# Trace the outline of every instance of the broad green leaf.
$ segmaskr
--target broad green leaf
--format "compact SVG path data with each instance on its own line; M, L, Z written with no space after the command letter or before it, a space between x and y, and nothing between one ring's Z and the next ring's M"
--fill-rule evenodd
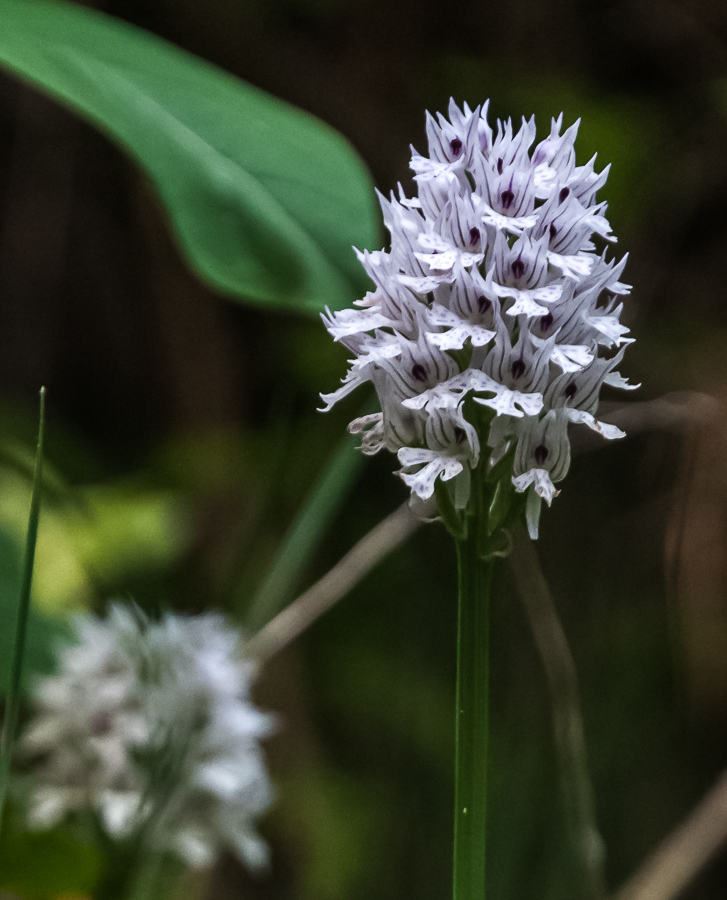
M360 291L362 272L351 246L370 248L378 243L372 186L367 172L356 153L340 134L316 119L152 35L113 18L70 4L40 0L0 0L0 63L70 106L126 149L155 183L182 249L195 271L219 291L242 299L314 312L327 305L342 308Z

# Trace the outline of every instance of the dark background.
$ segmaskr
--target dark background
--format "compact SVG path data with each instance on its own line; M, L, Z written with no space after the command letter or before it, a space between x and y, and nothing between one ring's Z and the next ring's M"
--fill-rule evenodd
M624 318L637 339L621 370L644 387L634 395L604 398L613 405L634 403L629 437L618 445L585 445L543 525L538 549L580 673L586 733L610 888L616 889L705 792L727 763L727 430L721 399L727 390L727 220L727 5L714 1L600 3L524 0L505 3L359 0L120 0L95 7L152 31L326 120L351 140L386 193L400 180L411 191L408 144L424 150L424 109L445 111L449 96L474 105L491 97L491 118L535 114L543 136L553 115L584 119L576 148L581 165L597 151L599 167L614 163L603 197L634 287ZM294 514L362 399L351 400L324 418L315 412L318 391L333 391L344 370L344 355L315 320L270 312L214 295L191 275L177 255L152 188L128 160L97 131L4 73L0 77L0 403L10 439L30 442L39 384L49 386L50 459L72 490L123 485L174 496L190 529L166 564L93 574L89 596L96 605L119 591L143 602L194 610L220 606L242 616ZM442 527L433 524L420 532L262 673L257 694L260 704L280 712L281 731L268 748L281 799L262 827L274 846L271 878L254 882L229 859L214 873L208 896L348 900L446 897L450 879L455 600L454 550ZM567 847L547 689L525 613L503 564L493 610L490 896L497 899L584 897ZM305 588L406 496L389 456L367 464L298 587ZM693 900L725 897L725 860L709 865L685 895ZM675 391L691 393L669 415L656 415L650 401Z

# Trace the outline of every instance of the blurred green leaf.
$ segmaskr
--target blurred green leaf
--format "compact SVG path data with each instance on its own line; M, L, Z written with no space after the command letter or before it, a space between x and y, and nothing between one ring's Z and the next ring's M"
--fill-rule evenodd
M348 644L335 646L326 662L331 671L337 671L337 679L326 686L330 693L330 702L338 720L344 723L354 745L364 740L366 733L374 732L391 744L402 744L432 771L448 780L452 778L454 685L445 684L403 655L393 656L378 647L364 647L355 639ZM393 684L401 696L406 698L407 715L402 717L400 707L394 702L380 703L382 697L391 697Z
M149 490L122 484L110 484L85 488L80 492L83 510L73 517L69 515L65 523L71 540L86 568L107 583L112 583L132 574L163 568L176 561L189 544L191 529L188 512L178 495L170 491Z
M40 523L34 575L33 601L37 609L54 615L74 609L84 608L90 601L92 594L87 571L76 546L69 525L73 520L67 508L57 504L47 503ZM27 514L31 493L31 483L26 476L12 469L0 466L0 554L10 554L10 549L2 549L9 540L18 559L27 526ZM0 593L4 599L5 582L11 583L18 577L13 570L4 568L0 580Z
M527 118L534 114L538 127L538 140L544 138L549 130L551 118L563 113L565 128L581 118L576 147L578 164L583 164L596 153L595 171L600 171L608 164L612 164L607 183L597 198L608 202L609 218L620 238L625 239L624 229L634 229L648 214L665 181L665 146L669 145L659 105L634 93L607 94L586 79L578 79L556 72L540 73L536 79L527 71L504 72L496 58L461 54L449 54L427 70L432 86L446 85L447 93L476 105L490 96L492 102L489 119L493 126L498 117L512 117L516 128L521 115ZM488 85L487 94L482 95L482 87Z
M91 847L78 842L61 828L49 831L19 834L15 833L4 834L0 847L0 887L17 893L26 900L53 900L60 897L81 897L90 894L100 869L99 853Z
M65 102L123 146L154 180L188 261L200 275L222 293L260 303L310 311L346 305L356 294L363 274L350 246L370 247L378 242L371 181L363 164L344 138L323 123L160 39L120 21L75 5L37 0L0 0L0 63Z
M357 895L357 889L370 878L371 860L385 855L392 836L387 833L387 816L390 812L391 801L382 786L373 780L355 779L327 765L312 765L298 775L285 782L280 801L297 833L306 836L306 854L296 894L302 900L332 900Z
M10 661L12 656L18 595L20 590L22 544L16 540L4 529L0 528L0 660L4 661L0 669L0 692L5 693L9 685L10 675ZM48 672L53 668L54 648L57 642L70 634L65 617L47 615L34 606L30 607L24 659L24 684L35 674Z
M319 476L298 512L285 537L271 568L250 604L247 625L252 629L260 627L277 613L291 599L302 572L312 556L335 516L340 510L363 467L364 456L354 450L355 440L347 433L339 442L330 460Z

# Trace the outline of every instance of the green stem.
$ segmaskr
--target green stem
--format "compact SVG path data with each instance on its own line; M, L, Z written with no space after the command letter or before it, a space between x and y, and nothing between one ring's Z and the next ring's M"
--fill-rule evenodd
M485 900L486 805L488 733L489 607L492 560L483 561L478 551L481 540L478 531L486 525L481 515L474 515L467 536L457 541L459 593L457 652L456 729L454 848L453 900Z
M40 512L45 421L45 387L40 390L40 404L38 438L32 486L32 490L16 625L11 672L2 733L0 737L0 824L2 819L17 728L21 694L21 682L27 627L30 605L33 570Z

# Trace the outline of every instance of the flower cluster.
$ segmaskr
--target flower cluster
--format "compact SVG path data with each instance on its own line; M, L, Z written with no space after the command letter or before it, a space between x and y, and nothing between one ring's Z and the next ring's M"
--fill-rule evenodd
M386 226L391 235L391 251L357 252L375 287L353 308L323 315L328 332L355 354L341 388L322 397L327 409L364 382L373 382L382 411L352 421L349 430L362 436L362 451L371 455L384 447L397 453L413 497L425 500L434 494L436 480L450 481L455 506L465 507L470 491L470 476L486 445L490 468L509 453L512 458L511 478L516 492L527 492L527 518L531 535L536 536L541 499L550 503L571 462L567 423L582 423L609 439L624 436L620 430L595 419L601 386L632 388L616 370L630 339L619 319L628 285L618 281L626 261L606 261L605 244L616 240L596 195L607 179L608 168L597 174L592 163L576 167L574 147L578 121L561 134L562 116L552 122L550 135L532 148L537 134L533 117L514 133L511 121L498 122L495 134L487 122L487 106L461 109L451 101L448 118L427 116L428 158L414 152L411 163L419 193L416 198L379 196Z
M265 866L268 848L254 831L254 819L269 807L272 793L258 740L271 733L272 719L252 706L248 698L250 665L240 658L237 633L215 613L186 618L170 614L152 623L136 608L113 603L105 620L83 614L76 618L77 643L62 650L58 674L40 681L36 693L37 712L24 737L24 754L37 760L31 806L31 820L38 828L53 825L71 812L89 809L97 813L106 832L117 840L144 834L144 840L162 852L172 852L194 867L211 864L222 847L231 849L252 868Z

